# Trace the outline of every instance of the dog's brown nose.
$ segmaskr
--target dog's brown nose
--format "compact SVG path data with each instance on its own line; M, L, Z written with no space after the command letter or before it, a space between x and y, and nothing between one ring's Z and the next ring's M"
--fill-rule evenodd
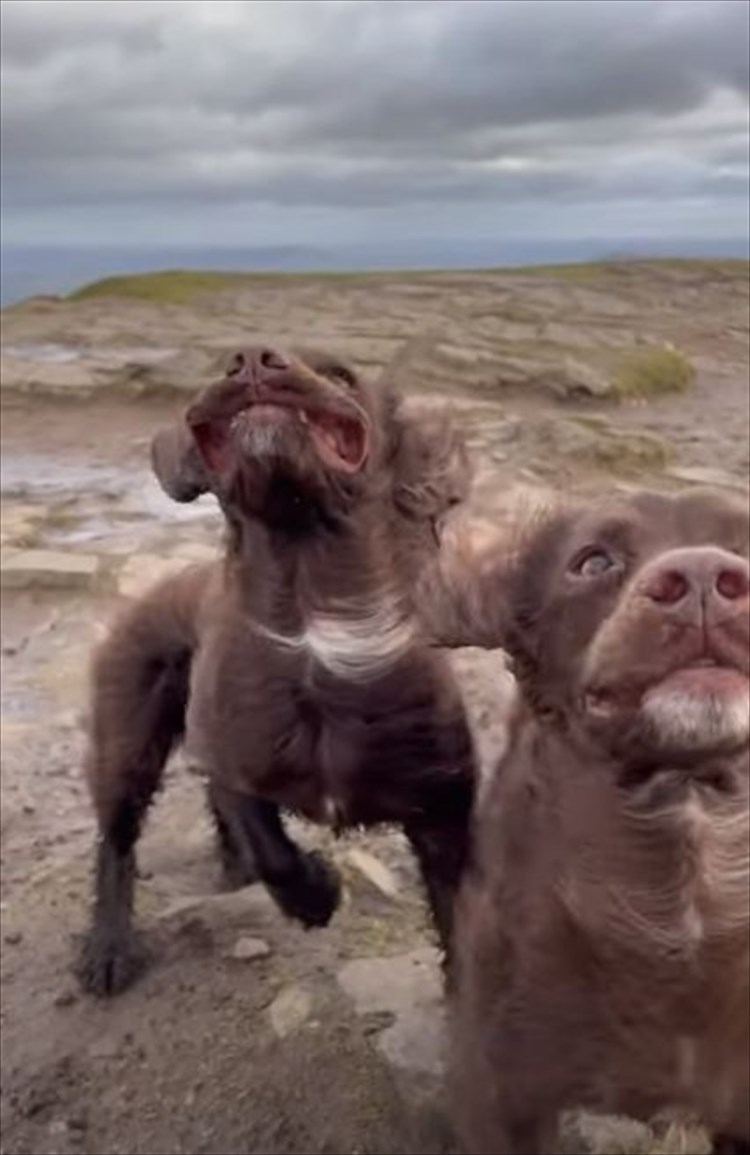
M257 380L267 377L276 372L285 372L290 368L291 362L283 353L267 347L259 346L239 352L234 356L228 370L228 375L234 377L243 375L252 380Z
M691 616L705 607L707 612L747 598L750 593L750 566L746 560L732 553L713 547L675 549L664 554L648 566L641 576L640 587L643 594L669 611Z

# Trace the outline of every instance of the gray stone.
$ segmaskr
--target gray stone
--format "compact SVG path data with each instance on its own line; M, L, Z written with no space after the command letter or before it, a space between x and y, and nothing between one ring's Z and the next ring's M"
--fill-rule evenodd
M228 957L235 960L242 961L252 961L267 957L271 954L271 949L269 945L265 940L249 936L242 936L236 942L229 953Z
M217 547L208 543L200 542L184 542L175 548L174 553L174 557L189 562L203 562L216 560L219 555Z
M89 395L102 384L102 378L95 370L82 364L76 360L66 363L57 363L50 361L33 361L5 354L0 357L0 382L3 390L11 390L22 393L31 392L41 395L62 395L85 396Z
M46 509L24 503L3 508L0 526L0 546L14 546L18 548L28 548L32 546L38 531L39 523L45 519Z
M742 479L716 467L699 467L674 467L668 470L668 476L675 479L700 486L729 488L747 492L748 486L747 478Z
M184 558L167 558L156 555L140 554L129 558L120 570L117 585L118 592L124 597L135 598L139 597L160 581L185 569L187 564Z
M99 574L99 560L96 556L49 550L21 550L17 551L3 551L0 567L3 589L28 589L33 588L86 590L93 586Z
M523 425L522 418L513 416L508 418L501 423L491 428L490 435L493 440L501 444L507 444L515 442L519 440L522 433Z
M104 1035L93 1042L88 1046L88 1056L93 1059L112 1059L116 1057L119 1051L119 1045L118 1041L110 1036Z
M377 1047L388 1061L395 1066L416 1073L439 1076L444 1069L445 1027L442 985L437 951L430 948L422 948L404 955L354 960L339 970L338 980L343 990L353 1001L358 1014L365 1016L392 1014L394 1021L377 1036Z
M272 1027L276 1035L282 1039L299 1031L309 1018L312 1008L312 998L309 992L299 986L294 985L283 989L276 997L270 1006L268 1012Z

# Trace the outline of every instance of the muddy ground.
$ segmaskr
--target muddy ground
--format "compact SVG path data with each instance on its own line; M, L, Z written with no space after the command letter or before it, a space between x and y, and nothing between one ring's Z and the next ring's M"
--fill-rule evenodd
M387 367L422 406L449 405L468 433L478 468L470 514L491 519L512 484L592 487L713 483L745 491L748 468L748 268L688 264L526 274L471 274L419 277L264 279L179 305L100 297L74 304L44 299L3 314L2 465L2 1152L11 1155L73 1152L136 1153L451 1152L442 1087L442 1016L435 958L413 866L399 835L386 831L338 841L303 825L297 831L307 845L325 845L346 878L345 904L327 931L305 933L285 922L259 888L221 894L200 781L176 763L142 840L137 908L154 961L139 985L106 1006L81 996L69 972L74 938L87 920L93 827L80 775L87 654L118 603L165 570L217 550L221 525L209 498L187 508L169 505L148 475L146 449L151 431L180 408L179 391L198 388L234 346L268 338L328 345L375 373ZM668 345L684 353L696 375L687 391L616 400L607 386L621 356ZM701 1133L682 1127L652 1131L626 1121L581 1121L567 1127L569 1151L704 1151ZM465 653L457 663L484 757L490 761L502 743L501 710L509 686L501 655ZM597 375L595 389L555 388L539 359L570 383Z

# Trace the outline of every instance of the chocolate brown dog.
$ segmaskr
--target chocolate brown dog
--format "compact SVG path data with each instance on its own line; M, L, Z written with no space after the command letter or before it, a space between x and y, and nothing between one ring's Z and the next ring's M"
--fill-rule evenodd
M225 867L243 882L259 876L284 911L309 927L326 925L339 903L339 883L333 870L318 854L301 852L284 830L281 807L336 828L400 823L418 856L443 946L449 946L453 897L463 868L474 779L473 751L462 703L444 660L427 642L418 613L415 583L438 547L441 519L466 492L469 477L465 454L449 428L414 423L388 388L374 389L333 358L254 349L237 356L225 378L203 391L176 428L159 433L153 443L153 468L167 492L181 502L212 490L221 504L229 529L223 562L195 567L166 581L125 611L96 656L92 681L93 715L87 772L100 830L93 922L80 965L83 984L94 993L111 993L127 986L141 962L131 926L136 839L170 751L184 738L191 758L205 769Z
M513 656L522 694L508 753L487 789L476 819L476 843L458 905L455 927L457 958L453 1034L454 1091L460 1135L470 1155L541 1155L555 1150L559 1114L577 1106L646 1119L668 1107L698 1113L717 1135L717 1150L747 1151L750 1138L750 952L749 823L750 645L747 505L698 490L678 497L645 493L546 514L528 525L508 557L498 557L481 582L471 573L453 590L453 642L503 643Z

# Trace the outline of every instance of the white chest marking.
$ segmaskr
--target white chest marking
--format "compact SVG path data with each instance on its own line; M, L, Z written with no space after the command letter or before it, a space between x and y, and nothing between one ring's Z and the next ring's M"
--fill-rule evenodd
M348 680L365 681L388 672L412 646L416 633L416 624L413 617L405 614L396 598L384 597L372 603L342 602L340 611L314 614L301 633L293 636L280 634L257 623L255 628L262 635L280 646L306 654L334 675Z

